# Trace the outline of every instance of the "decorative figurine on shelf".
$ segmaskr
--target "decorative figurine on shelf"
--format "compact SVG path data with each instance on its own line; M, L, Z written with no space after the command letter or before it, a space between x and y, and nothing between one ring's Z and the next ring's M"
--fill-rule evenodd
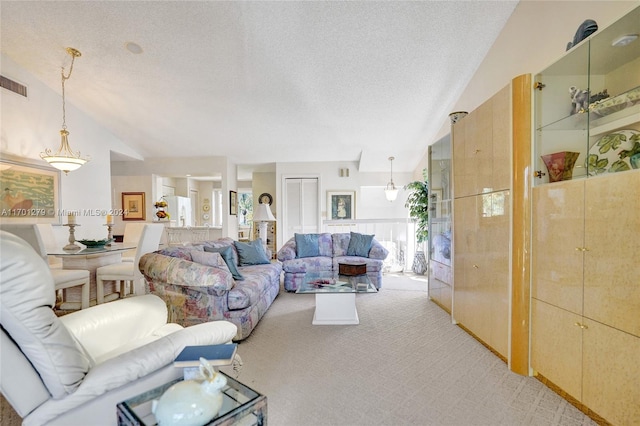
M601 101L610 97L609 96L607 89L604 89L604 90L594 95L591 95L589 100L590 104L593 103Z
M598 26L596 21L589 19L587 19L579 26L576 32L572 41L567 43L566 49L567 51L578 44L583 40L598 30Z
M589 105L589 91L579 89L574 86L569 87L569 92L572 102L571 109L572 107L571 113L572 115L576 113L582 113L588 111Z
M204 381L192 380L185 380L172 385L158 400L153 403L152 410L159 426L175 425L180 426L200 426L209 423L218 413L223 403L222 389L227 385L226 377L216 372L206 359L201 357L199 369Z

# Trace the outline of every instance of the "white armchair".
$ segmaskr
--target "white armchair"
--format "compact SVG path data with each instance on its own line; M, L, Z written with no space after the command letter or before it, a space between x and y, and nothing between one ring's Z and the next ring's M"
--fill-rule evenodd
M226 321L211 322L185 328L175 324L167 324L167 310L164 301L153 295L138 296L99 305L57 318L52 309L55 299L53 279L45 261L23 240L7 232L0 231L0 361L0 391L22 419L24 425L115 425L117 403L181 376L183 372L171 363L184 346L227 343L231 341L237 330L235 325Z

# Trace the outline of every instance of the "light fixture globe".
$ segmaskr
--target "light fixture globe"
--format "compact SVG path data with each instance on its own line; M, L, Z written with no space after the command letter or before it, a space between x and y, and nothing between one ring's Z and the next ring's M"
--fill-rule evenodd
M392 163L395 158L393 157L389 157L389 161L391 162L391 168L390 181L387 185L384 191L385 191L385 196L387 200L391 202L396 200L396 199L398 195L398 190L395 186L393 181L392 172Z
M72 58L68 76L64 76L64 66L61 73L62 79L62 104L63 118L62 129L60 130L61 140L60 146L54 154L51 149L47 149L39 155L41 158L57 169L67 173L76 170L89 161L89 158L82 158L80 152L75 152L71 150L68 140L69 131L67 131L66 120L65 89L65 81L70 78L73 69L74 59L82 54L76 49L69 47L65 50Z
M80 152L74 153L70 148L68 141L69 132L65 129L60 130L61 138L61 143L60 147L56 153L52 153L51 149L45 149L45 151L40 154L41 158L46 161L52 166L68 174L68 172L76 170L90 160L82 158L81 159Z

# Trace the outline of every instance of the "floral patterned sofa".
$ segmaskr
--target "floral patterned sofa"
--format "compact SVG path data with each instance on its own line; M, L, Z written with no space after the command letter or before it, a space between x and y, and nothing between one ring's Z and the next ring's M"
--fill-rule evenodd
M277 253L277 258L281 261L284 272L284 288L288 291L295 291L301 284L307 272L317 273L321 276L334 277L338 276L339 263L366 263L367 274L377 289L381 288L382 280L383 262L389 251L374 238L370 236L370 245L364 248L360 255L349 255L350 250L353 246L353 240L362 237L364 235L352 232L346 233L297 234L283 245ZM302 253L295 241L302 236L314 236L313 243L317 240L317 253Z
M215 320L226 320L236 324L238 331L233 340L238 341L247 338L279 293L282 267L280 263L273 263L239 266L238 252L231 238L220 239L186 246L171 247L144 255L140 260L139 267L145 279L146 291L162 298L168 306L169 314L169 321L188 326ZM225 248L230 247L237 272L242 275L242 280L234 278L227 264L219 253L212 253L207 250Z

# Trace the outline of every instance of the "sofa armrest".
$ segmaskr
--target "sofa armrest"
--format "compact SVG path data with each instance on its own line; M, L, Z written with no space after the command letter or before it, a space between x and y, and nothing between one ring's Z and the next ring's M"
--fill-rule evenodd
M374 238L372 241L372 245L370 250L369 253L369 258L374 259L385 260L388 255L388 250Z
M281 247L277 254L277 257L279 261L283 262L287 260L291 260L296 258L296 246L295 239L291 238Z
M212 294L216 296L221 296L228 292L234 285L234 281L231 273L225 270L218 268L200 264L185 260L155 253L150 253L144 255L140 260L139 266L140 270L146 279L155 282L160 282L178 286L187 286L203 293Z

